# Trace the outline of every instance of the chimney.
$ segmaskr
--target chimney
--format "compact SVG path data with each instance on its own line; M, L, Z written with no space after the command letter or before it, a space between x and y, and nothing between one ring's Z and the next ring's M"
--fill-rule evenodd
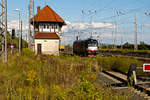
M37 8L37 12L38 14L40 10L40 6L38 6Z

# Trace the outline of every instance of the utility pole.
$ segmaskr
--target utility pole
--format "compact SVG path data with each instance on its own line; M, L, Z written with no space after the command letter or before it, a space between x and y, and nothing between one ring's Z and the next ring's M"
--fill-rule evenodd
M89 10L87 14L84 10L82 10L83 18L83 20L85 15L90 16L90 29L91 27L90 32L90 36L91 34L90 38L92 38L93 33L92 26L92 18L95 13L96 15L96 10L93 11Z
M7 0L5 0L5 63L9 62L8 61L8 57L7 48Z
M5 40L4 33L4 26L5 28L4 19L4 15L5 11L4 0L2 0L1 5L1 7L2 11L0 16L1 18L1 22L0 27L2 28L0 33L1 41L0 40L2 49L1 54L4 60L5 60L5 55L4 57L5 53L4 55L5 51L4 53L5 47L5 43L4 45L5 41L4 38Z
M91 39L93 34L92 25L92 14L90 19L91 29ZM89 15L91 12L91 10L89 10Z
M136 12L135 24L135 29L134 42L134 50L137 50L138 49L137 42L137 30L138 32L137 25L137 16L138 16Z
M29 0L29 17L28 22L29 26L28 33L28 48L31 48L31 27L30 23L31 13L31 0Z
M121 34L121 49L123 49L123 34Z
M101 38L101 28L99 28L99 36L98 37L99 41L97 42L99 42L99 46L101 46L101 40L100 42Z
M18 29L19 37L18 35L19 41L19 53L21 53L21 10L19 9L15 9L15 12L16 10L19 14L19 31Z
M0 44L2 48L2 51L0 52L2 57L3 57L5 63L9 62L8 61L7 46L7 0L1 0L0 5L1 9L0 14L0 28L1 26L0 33Z
M0 4L1 8L0 17L1 18L0 23L0 28L1 26L0 33L0 43L2 47L2 50L1 55L3 55L4 62L7 63L8 62L8 58L7 45L7 0L2 0L2 2Z
M28 25L29 23L28 36L28 48L32 49L31 48L31 46L34 42L34 37L35 29L33 28L33 38L31 38L32 34L31 27L31 21L30 23L31 16L34 16L34 0L29 0L29 17L28 21L29 19ZM33 20L33 25L34 27L34 18Z
M80 32L78 32L78 40L80 40Z
M20 15L20 10L18 10L19 14L19 53L21 53L21 30L20 32L21 26L21 24L20 21L21 23L20 18L21 18Z
M114 31L112 31L112 46L114 42Z
M93 14L96 14L96 9L93 13L90 9L89 12L89 14L91 18L90 18L91 30L91 39L93 37L93 33L92 24L92 20Z
M21 39L20 44L20 51L22 51L22 19L21 21L21 30L20 34L21 32L20 36L21 34L20 39Z
M75 29L76 28L72 27L74 37L73 35L73 43L76 39L75 34Z
M83 9L82 12L82 23L84 23L85 13Z
M35 22L34 24L34 0L32 0L32 11L33 21L33 25L34 27ZM33 42L34 44L34 40L35 28L33 27Z
M117 23L115 20L115 30L114 43L114 49L116 49L116 45L117 37L117 26L118 28Z

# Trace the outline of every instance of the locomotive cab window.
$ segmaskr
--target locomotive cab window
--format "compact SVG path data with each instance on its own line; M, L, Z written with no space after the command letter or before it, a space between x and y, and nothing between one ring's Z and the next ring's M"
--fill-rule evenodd
M89 41L88 46L94 46L94 47L98 45L98 43L96 42L90 42Z

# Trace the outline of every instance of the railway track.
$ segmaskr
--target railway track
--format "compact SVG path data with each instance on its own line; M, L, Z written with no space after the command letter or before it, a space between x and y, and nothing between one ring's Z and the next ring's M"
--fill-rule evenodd
M135 92L137 96L138 93L138 95L143 97L144 98L146 99L144 100L150 100L150 81L145 81L147 82L144 81L143 83L143 81L139 79L136 81L138 81L136 85L134 87L133 85L134 92ZM112 78L112 81L117 80L115 81L116 83L111 86L114 86L119 85L120 87L124 86L122 87L128 87L127 76L123 74L118 72L108 71L102 71L102 73L110 77L111 80ZM119 81L120 84L118 84ZM137 99L140 100L142 99Z
M115 55L115 56L120 55L124 56L125 57L133 58L137 59L146 63L150 63L150 56L144 57L146 56L132 55L128 55L122 54L118 53L120 54L116 53L104 52L99 52L98 55L110 56ZM73 55L73 51L71 50L64 50L66 51L61 51L60 54L64 55L68 54L66 55Z
M150 57L149 56L145 57L144 56L140 56L136 55L138 56L132 55L128 55L121 54L119 53L120 54L116 53L104 52L106 53L102 52L104 53L101 52L97 53L100 55L109 56L115 55L116 56L120 55L126 57L137 59L146 63L150 63Z

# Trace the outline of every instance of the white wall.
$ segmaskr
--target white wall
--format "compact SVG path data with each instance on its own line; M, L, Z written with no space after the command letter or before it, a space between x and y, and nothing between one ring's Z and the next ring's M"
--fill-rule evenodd
M42 54L46 54L59 55L59 39L35 39L35 51L37 55L37 44L41 44L41 46Z

